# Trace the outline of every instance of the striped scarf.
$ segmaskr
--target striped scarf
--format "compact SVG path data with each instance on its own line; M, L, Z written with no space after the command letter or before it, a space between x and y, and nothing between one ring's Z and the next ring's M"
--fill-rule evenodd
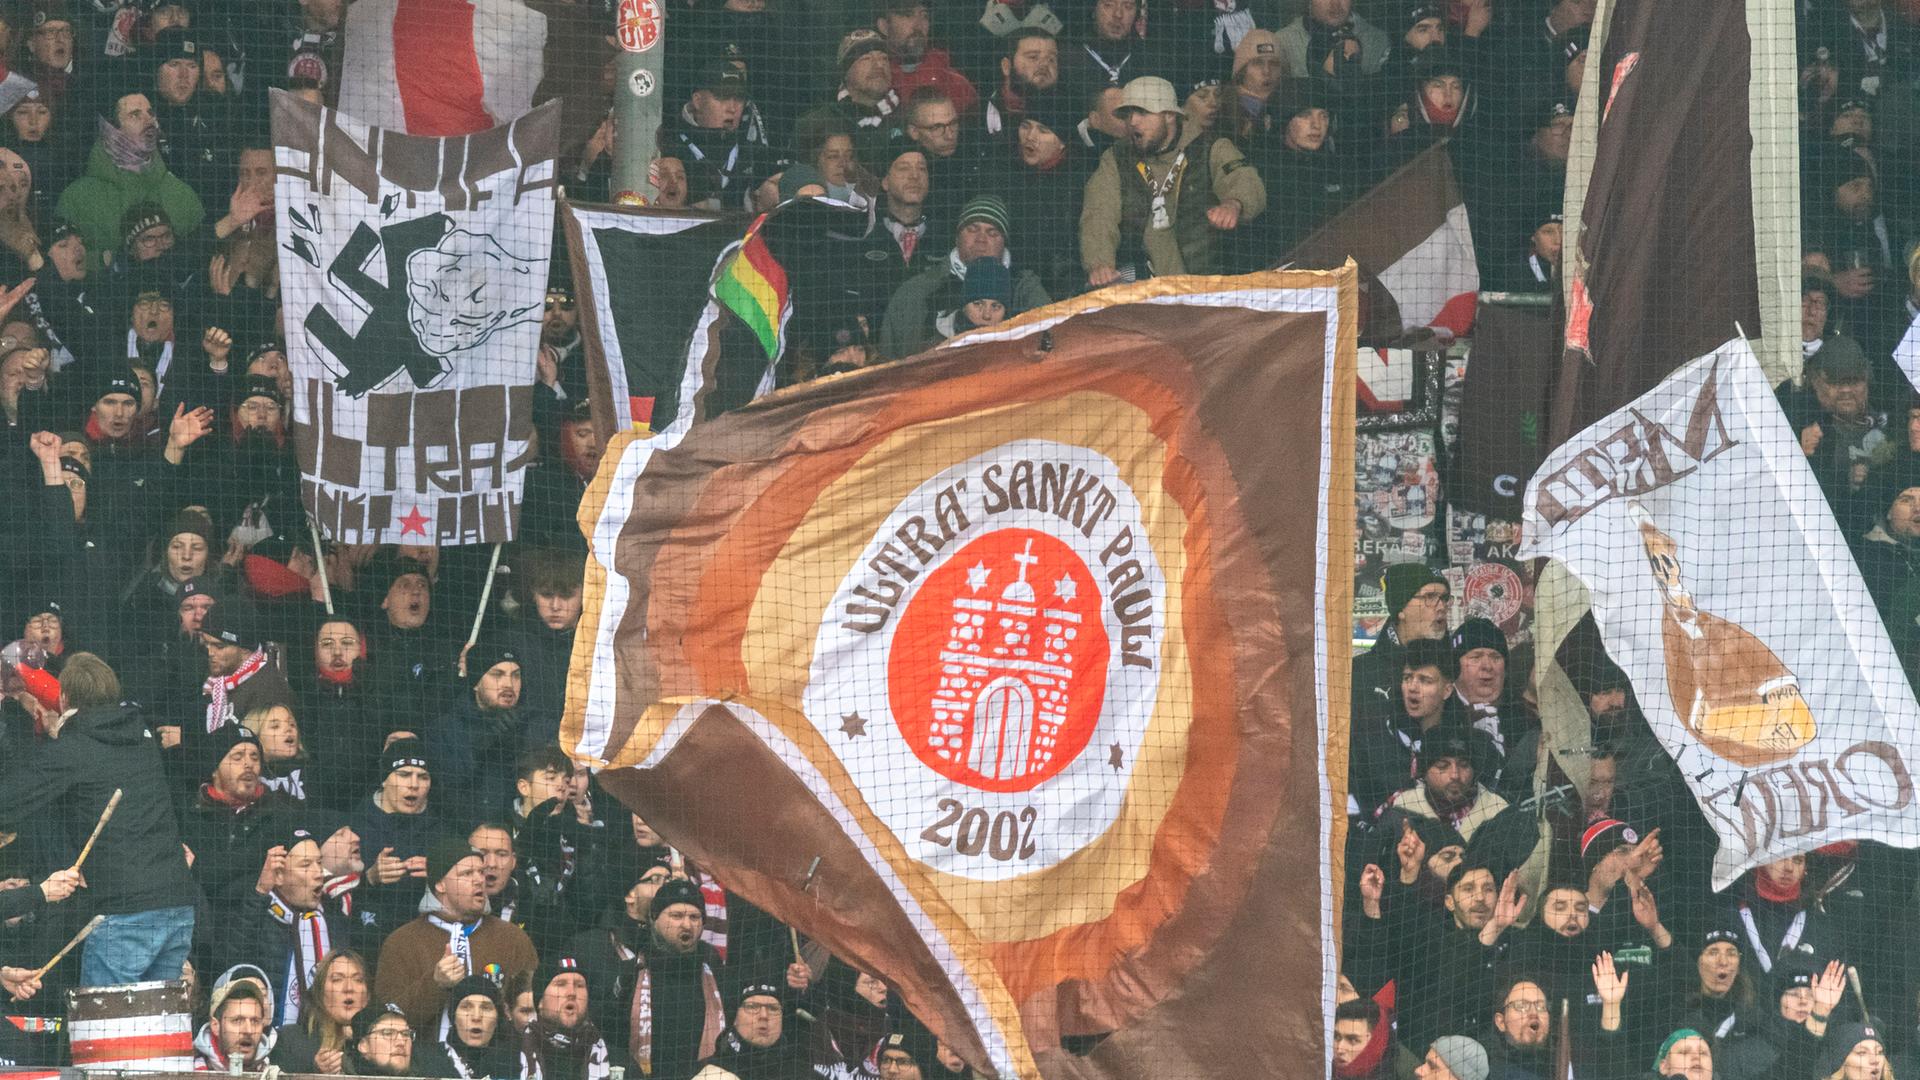
M234 719L227 703L227 696L264 666L266 659L264 649L255 649L231 675L210 677L202 687L210 699L205 719L207 733L211 734Z
M638 969L630 1014L631 1028L629 1050L644 1074L653 1075L653 1009L651 997L651 972L644 962ZM724 1008L719 994L716 977L710 964L702 962L700 976L702 995L705 1005L701 1036L696 1060L705 1060L714 1054L720 1034L725 1028Z
M323 911L297 911L291 908L274 892L269 892L267 911L278 923L293 929L294 947L289 953L287 969L281 984L283 989L277 1015L285 1020L299 1016L304 993L311 987L316 969L331 949L330 930Z

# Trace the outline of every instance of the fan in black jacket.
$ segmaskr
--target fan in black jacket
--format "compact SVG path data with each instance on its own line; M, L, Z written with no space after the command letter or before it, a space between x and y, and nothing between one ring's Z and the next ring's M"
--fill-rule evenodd
M106 985L177 978L190 949L198 891L188 869L160 761L158 745L135 708L121 706L118 680L106 663L87 653L70 656L62 672L62 703L74 711L63 719L49 717L53 737L0 763L0 831L54 829L76 855L116 789L121 792L120 806L102 833L84 870L88 878L88 907L107 918L94 932L82 957L82 985Z

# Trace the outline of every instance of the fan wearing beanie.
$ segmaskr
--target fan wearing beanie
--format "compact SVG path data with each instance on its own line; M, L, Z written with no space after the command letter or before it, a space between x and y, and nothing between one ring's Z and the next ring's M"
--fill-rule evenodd
M374 998L398 1004L416 1030L429 1031L445 1007L449 991L469 975L499 975L503 983L535 970L539 960L530 940L522 929L488 914L481 857L464 839L441 835L428 848L424 881L429 891L421 915L390 933L379 952Z
M1847 980L1843 966L1836 961L1822 963L1810 950L1793 949L1774 961L1771 977L1773 991L1767 1001L1712 1030L1717 1037L1714 1061L1721 1076L1788 1077L1810 1076L1823 1077L1835 1074L1838 1061L1816 1069L1816 1062L1846 1034L1846 1025L1829 1026L1836 1008L1847 995Z
M1447 633L1447 617L1451 593L1446 579L1422 563L1400 563L1389 567L1381 579L1380 586L1389 616L1372 647L1352 662L1353 714L1357 731L1362 720L1391 713L1399 699L1403 650L1412 640L1443 639Z
M485 635L466 652L464 676L467 692L460 694L452 709L428 723L423 736L430 757L440 766L441 787L438 795L441 811L463 827L497 809L506 799L524 737L522 718L518 710L523 683L519 651L499 639Z
M642 1070L654 1076L691 1076L696 1062L713 1056L727 1021L719 990L722 962L713 946L700 939L705 919L705 900L698 888L683 878L675 878L660 886L648 908L649 928L640 951L643 957L635 983L629 1051Z
M731 997L732 1021L720 1037L716 1052L704 1061L694 1080L801 1080L812 1072L796 1040L787 1037L785 989L770 982L754 981L740 987ZM927 1080L932 1080L933 1073L926 1073Z
M1414 1074L1417 1080L1489 1080L1490 1068L1486 1050L1479 1042L1465 1036L1449 1035L1434 1040Z
M943 335L950 337L972 329L999 324L1011 313L1013 287L1011 274L997 259L982 257L971 261L966 265L961 306L938 317L935 326Z
M609 1075L609 1054L606 1042L589 1016L591 987L582 968L573 956L561 955L542 961L532 984L537 1016L525 1034L522 1060L524 1080L602 1080Z
M195 797L180 813L181 839L194 854L192 872L216 908L231 904L235 910L254 893L261 869L261 856L292 802L282 793L268 790L260 779L263 762L260 740L252 728L229 723L207 737L196 746L199 783Z
M503 1079L521 1074L520 1050L511 1037L510 1028L500 1004L500 988L485 975L473 975L462 979L451 988L440 1021L439 1044L452 1068L452 1075L468 1080L490 1077Z
M880 326L878 349L884 359L901 359L936 346L944 337L937 324L941 314L963 307L967 269L976 259L995 259L1010 270L1012 277L1010 312L1026 311L1052 302L1042 280L1032 270L1014 267L1015 255L1034 238L1014 235L1011 213L1005 201L995 195L983 194L971 198L961 209L955 229L953 246L942 263L918 273L898 288L888 302Z

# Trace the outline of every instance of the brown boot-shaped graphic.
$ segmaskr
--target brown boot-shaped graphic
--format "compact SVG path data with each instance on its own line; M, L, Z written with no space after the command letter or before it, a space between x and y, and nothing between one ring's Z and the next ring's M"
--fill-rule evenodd
M1774 763L1791 756L1813 738L1817 724L1800 693L1797 678L1763 642L1739 625L1698 610L1683 581L1677 542L1658 528L1645 510L1636 502L1629 508L1639 528L1650 570L1662 590L1665 608L1662 629L1669 692L1675 709L1690 732L1710 751L1742 767L1756 767Z

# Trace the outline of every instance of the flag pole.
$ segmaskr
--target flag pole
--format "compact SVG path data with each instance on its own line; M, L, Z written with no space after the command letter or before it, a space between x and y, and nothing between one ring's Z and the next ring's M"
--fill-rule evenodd
M466 645L467 650L471 648L478 638L490 598L501 553L501 544L496 541L491 555L485 582Z

